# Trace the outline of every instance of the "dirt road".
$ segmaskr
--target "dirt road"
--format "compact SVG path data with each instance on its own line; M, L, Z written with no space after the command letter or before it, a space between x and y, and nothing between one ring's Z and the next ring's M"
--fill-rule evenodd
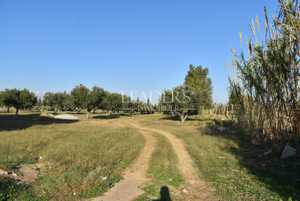
M207 201L214 200L211 195L211 192L207 184L200 179L198 175L198 171L194 165L193 161L186 149L182 141L169 132L161 129L147 127L149 126L144 126L136 121L130 120L123 120L122 125L126 124L126 125L134 128L139 130L143 135L145 139L145 144L144 148L140 154L138 158L132 166L128 168L125 172L122 180L106 193L102 196L97 198L91 199L91 201L132 201L144 193L141 187L146 184L149 180L146 175L147 170L151 156L151 155L155 148L155 142L154 133L162 135L166 137L172 145L178 158L178 167L185 181L185 185L181 187L180 192L181 192L183 201Z

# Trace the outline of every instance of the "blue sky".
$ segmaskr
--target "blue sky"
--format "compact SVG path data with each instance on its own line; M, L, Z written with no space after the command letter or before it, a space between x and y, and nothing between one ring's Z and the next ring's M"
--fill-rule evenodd
M258 15L262 20L263 7L267 6L272 14L276 9L277 0L229 0L225 1L175 0L73 0L0 0L0 66L1 72L0 89L9 88L28 88L37 92L70 90L74 86L80 83L90 86L97 85L109 90L119 92L160 90L173 87L182 83L188 69L188 64L201 65L209 68L210 73L213 83L213 97L216 102L225 102L227 98L228 75L231 70L231 48L241 48L239 32L249 33L249 24L251 19Z

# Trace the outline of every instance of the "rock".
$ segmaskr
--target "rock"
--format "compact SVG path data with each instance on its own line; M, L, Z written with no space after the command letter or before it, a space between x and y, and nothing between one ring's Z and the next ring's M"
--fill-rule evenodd
M55 119L66 120L71 120L78 121L79 119L79 118L73 115L67 114L60 114L62 115L58 115L54 116Z
M220 132L223 132L227 129L224 127L220 126L216 128L218 129L217 130Z
M8 174L8 172L0 169L0 176L7 176Z
M189 194L188 190L185 189L185 188L181 191L185 194Z
M286 145L282 153L281 158L282 159L286 159L292 157L296 155L296 149L288 145Z
M7 175L14 178L17 178L19 176L15 173L16 172L11 171L7 172Z

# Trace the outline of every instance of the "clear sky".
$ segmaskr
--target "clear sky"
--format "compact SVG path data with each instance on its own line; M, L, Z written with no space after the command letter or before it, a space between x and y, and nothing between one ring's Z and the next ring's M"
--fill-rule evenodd
M225 102L227 98L228 77L231 67L231 48L241 48L239 32L249 33L249 24L251 19L263 15L263 7L267 6L272 13L276 8L277 0L180 0L36 0L0 0L0 66L1 72L0 89L9 88L28 88L37 92L70 90L74 86L80 83L90 86L98 85L106 89L117 92L142 91L160 90L173 87L182 83L186 74L189 64L202 65L209 68L214 90L213 94L215 102Z

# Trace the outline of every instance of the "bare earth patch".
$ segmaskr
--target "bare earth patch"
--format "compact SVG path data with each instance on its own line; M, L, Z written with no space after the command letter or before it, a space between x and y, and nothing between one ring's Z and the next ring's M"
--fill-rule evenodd
M21 183L23 183L30 184L35 182L38 177L40 172L40 168L44 166L43 165L42 163L38 163L36 164L23 164L17 167L17 169L13 171L9 171L1 170L0 168L0 176L9 178L17 181Z

